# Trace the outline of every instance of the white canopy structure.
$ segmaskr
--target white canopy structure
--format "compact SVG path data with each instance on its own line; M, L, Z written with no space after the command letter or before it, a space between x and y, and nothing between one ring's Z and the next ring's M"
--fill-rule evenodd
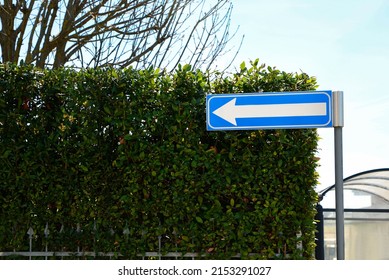
M345 237L345 253L346 259L370 259L375 260L389 259L389 168L384 168L366 171L356 174L344 179ZM335 186L330 186L319 193L320 200L324 213L324 249L325 259L331 259L336 258L335 211Z

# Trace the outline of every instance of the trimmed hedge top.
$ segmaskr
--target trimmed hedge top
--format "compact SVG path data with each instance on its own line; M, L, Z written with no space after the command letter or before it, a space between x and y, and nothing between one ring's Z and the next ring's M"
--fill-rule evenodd
M238 253L244 258L312 258L314 250L314 223L317 176L315 172L317 161L315 155L318 137L315 129L212 132L206 132L205 115L205 94L210 93L311 90L316 88L316 80L303 73L287 73L259 64L257 59L248 68L243 62L238 73L227 75L192 70L188 65L179 68L172 75L155 69L137 70L130 69L89 69L78 72L70 69L39 70L29 66L0 65L0 251L24 250L28 248L27 228L32 227L36 233L36 250L40 250L46 241L59 250L76 250L77 246L98 252L119 252L128 258L136 258L137 254L158 250L158 236L162 236L163 250L167 252L192 252L205 253L206 258L227 259ZM45 242L43 233L47 224L51 233Z

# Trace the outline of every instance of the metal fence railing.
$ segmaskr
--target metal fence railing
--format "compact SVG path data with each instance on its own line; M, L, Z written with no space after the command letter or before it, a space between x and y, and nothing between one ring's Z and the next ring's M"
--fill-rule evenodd
M101 258L108 259L124 257L121 253L115 252L102 252L84 251L82 246L77 246L76 251L51 250L48 240L50 233L50 231L47 223L43 233L44 245L42 251L37 251L34 247L34 242L36 242L37 235L32 227L29 228L26 233L28 237L28 251L19 251L17 250L0 252L0 258L26 258L30 260L35 259L64 259L68 258L75 259ZM158 252L147 252L136 255L140 259L195 259L203 256L196 253L164 252L163 253L162 236L158 236ZM129 235L129 231L126 227L123 231L124 236ZM80 226L78 224L77 227L76 232L81 232ZM59 232L59 233L63 233L63 225ZM237 255L233 257L239 258L241 256Z
M53 250L54 247L58 248L58 246L50 246L49 237L51 234L47 223L43 233L44 234L37 234L31 226L26 232L28 239L28 249L24 250L0 251L0 259L27 259L31 260L38 259L42 260L55 259L114 259L127 258L119 252L95 252L87 248L86 250L79 244L74 251L69 251L65 248L58 250ZM144 260L149 259L191 259L193 260L201 258L205 258L210 254L205 253L187 252L184 253L180 252L165 252L163 244L163 239L168 237L160 235L158 238L158 251L140 253L136 255L136 259ZM229 258L234 259L241 259L241 254L237 253ZM130 234L129 230L125 228L122 233L126 238ZM80 227L78 224L75 232L81 233ZM248 256L258 256L259 254L252 253ZM58 233L61 234L63 231L63 225ZM278 253L281 254L281 248ZM39 245L33 244L35 243L39 243ZM111 229L111 233L114 234L114 233Z

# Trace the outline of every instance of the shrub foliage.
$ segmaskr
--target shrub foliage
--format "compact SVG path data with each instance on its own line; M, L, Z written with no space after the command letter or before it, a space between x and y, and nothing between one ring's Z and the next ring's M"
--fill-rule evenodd
M171 75L155 69L136 70L130 69L90 69L77 72L69 69L41 70L28 66L0 65L0 251L28 250L27 230L32 227L35 233L35 250L42 250L47 241L51 250L75 251L81 247L84 251L119 252L129 259L148 251L157 251L161 241L164 252L197 252L208 258L227 259L239 253L244 258L312 258L314 247L314 222L316 194L313 188L317 182L316 167L317 134L316 129L207 132L205 121L205 94L210 93L311 90L316 87L316 80L303 73L287 73L259 64L257 59L247 67L243 62L236 74L205 73L191 69L189 65L181 66Z

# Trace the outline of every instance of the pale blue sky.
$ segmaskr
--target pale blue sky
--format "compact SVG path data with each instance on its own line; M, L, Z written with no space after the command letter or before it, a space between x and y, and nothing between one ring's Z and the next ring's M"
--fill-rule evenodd
M389 89L387 85L389 78L389 1L384 0L242 0L235 0L232 18L232 26L240 26L238 36L245 35L245 39L235 64L259 58L261 62L288 72L304 72L317 78L320 90L343 90L345 97L345 126L343 130L344 162L344 177L350 176L355 173L374 168L389 167ZM322 139L319 143L321 161L319 169L321 188L334 184L334 164L333 129L318 129Z

